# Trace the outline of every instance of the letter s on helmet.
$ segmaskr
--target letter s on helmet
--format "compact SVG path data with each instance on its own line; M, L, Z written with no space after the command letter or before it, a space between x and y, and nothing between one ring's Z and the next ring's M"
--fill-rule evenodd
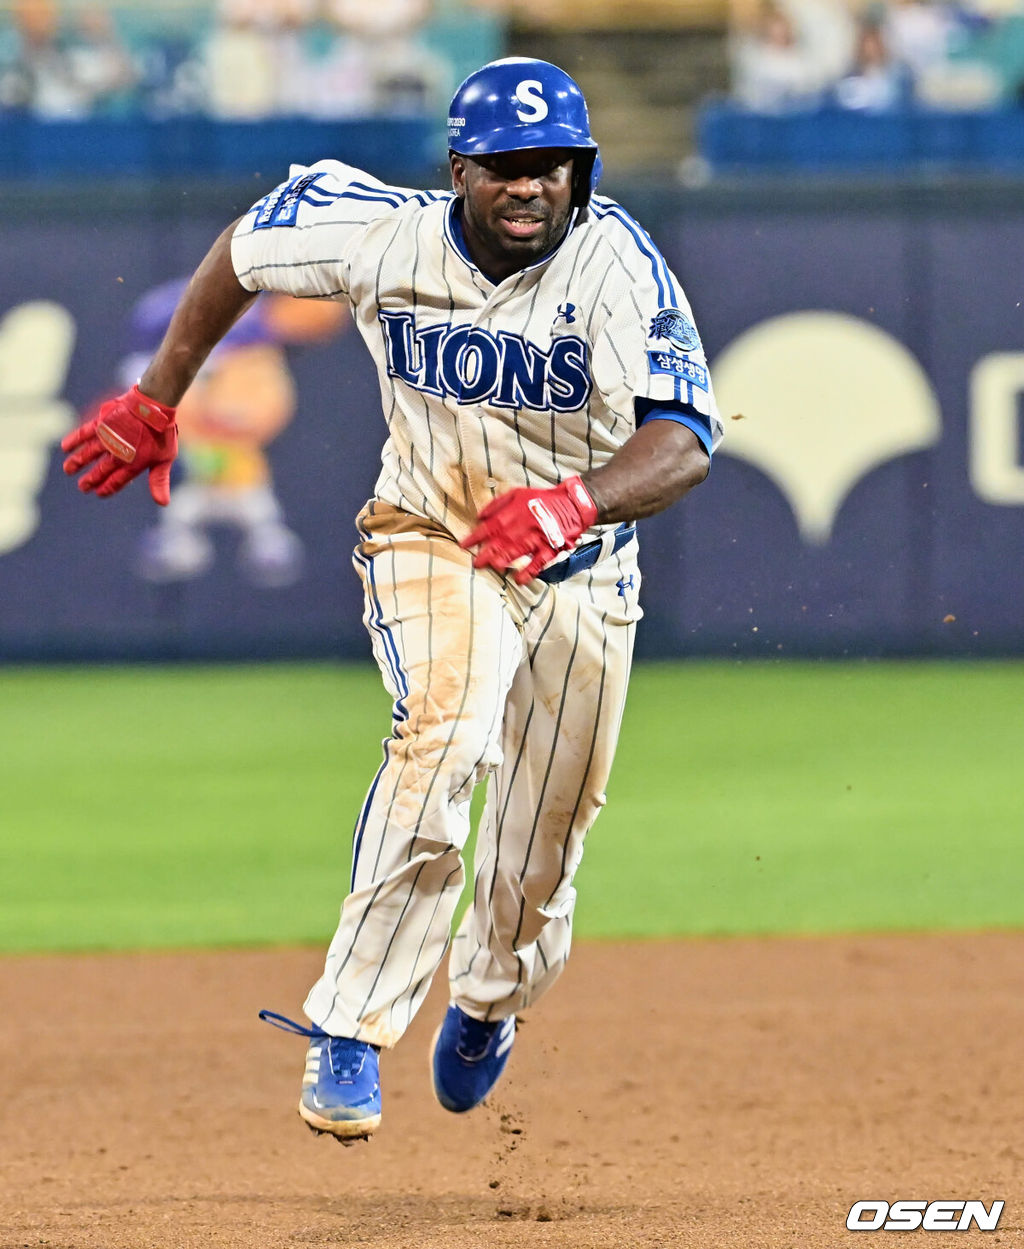
M451 152L468 157L527 149L556 147L574 149L573 205L585 207L599 180L602 167L597 144L591 136L586 102L578 85L567 73L551 63L531 58L507 58L487 64L469 76L457 90L450 106L448 121L448 147Z

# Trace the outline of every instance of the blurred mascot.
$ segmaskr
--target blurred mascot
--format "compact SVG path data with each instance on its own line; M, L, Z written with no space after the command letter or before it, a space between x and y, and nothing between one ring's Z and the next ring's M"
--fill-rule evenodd
M146 580L163 583L194 578L212 567L216 552L207 527L218 525L240 530L239 569L252 584L269 589L291 585L303 574L304 550L300 538L285 524L283 511L274 491L271 469L265 449L292 420L296 410L296 388L285 354L285 345L327 340L348 325L348 312L338 303L262 294L215 348L178 407L180 458L185 480L177 485L156 526L142 535L136 570ZM147 292L134 307L130 324L131 351L119 370L122 385L134 383L160 341L188 279L174 279Z

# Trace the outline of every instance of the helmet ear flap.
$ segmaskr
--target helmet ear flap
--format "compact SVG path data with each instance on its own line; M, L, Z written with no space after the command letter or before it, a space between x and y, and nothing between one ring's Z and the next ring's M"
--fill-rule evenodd
M594 149L574 149L574 156L571 204L580 209L586 207L599 181L602 170L602 164L599 153Z

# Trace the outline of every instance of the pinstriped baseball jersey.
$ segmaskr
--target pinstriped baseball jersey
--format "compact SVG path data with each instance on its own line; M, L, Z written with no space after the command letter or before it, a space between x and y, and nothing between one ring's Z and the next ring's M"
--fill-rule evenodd
M494 285L472 264L461 238L460 201L452 194L391 187L341 162L324 161L308 168L292 167L290 179L254 206L235 231L232 250L236 272L246 289L279 291L302 297L348 298L378 370L388 435L374 497L445 526L459 540L473 527L478 511L496 495L516 486L545 487L606 463L653 408L691 427L710 452L723 433L703 352L686 296L646 233L613 201L596 196L552 254ZM590 541L602 531L598 526L579 540Z

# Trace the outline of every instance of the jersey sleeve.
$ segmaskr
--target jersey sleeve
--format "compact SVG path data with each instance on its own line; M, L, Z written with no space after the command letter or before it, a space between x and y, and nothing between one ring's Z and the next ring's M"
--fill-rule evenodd
M254 204L239 222L232 238L232 262L241 285L251 291L271 291L301 297L347 296L352 259L368 226L413 200L426 204L439 196L435 193L388 186L363 171L338 161L324 160L308 167L292 166L288 179Z
M648 235L619 205L607 200L595 200L594 212L616 254L602 298L604 321L594 340L594 380L610 410L624 414L630 407L637 428L647 419L675 419L693 430L710 456L722 440L723 426L716 403L704 349L689 304L681 286Z

